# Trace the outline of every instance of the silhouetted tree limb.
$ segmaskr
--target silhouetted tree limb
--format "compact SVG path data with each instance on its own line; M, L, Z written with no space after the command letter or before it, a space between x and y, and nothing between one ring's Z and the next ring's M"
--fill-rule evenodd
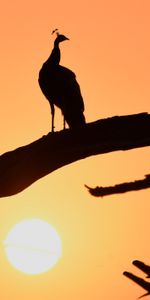
M0 197L10 196L22 191L34 182L57 169L71 163L90 156L120 150L127 150L140 147L150 146L150 115L146 113L141 114L116 117L100 120L85 125L77 130L67 130L49 134L32 143L1 155L0 160Z
M102 197L105 196L119 193L123 193L131 191L135 191L143 189L150 188L150 175L145 175L145 179L139 180L133 181L135 182L130 182L114 185L115 186L101 187L91 188L86 185L84 186L87 187L91 195L98 197Z
M139 299L144 297L150 295L150 282L147 281L129 272L125 271L124 273L123 271L123 275L124 275L133 281L146 290L146 293L138 298ZM137 260L135 260L131 263L134 265L138 268L145 273L147 278L150 278L150 266L146 264L141 261Z

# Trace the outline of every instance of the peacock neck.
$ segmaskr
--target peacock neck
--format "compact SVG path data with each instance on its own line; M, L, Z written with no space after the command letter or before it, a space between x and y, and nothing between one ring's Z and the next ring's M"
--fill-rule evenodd
M51 65L55 65L53 66L59 65L60 61L60 51L59 44L56 40L54 43L54 47L48 60L48 61Z

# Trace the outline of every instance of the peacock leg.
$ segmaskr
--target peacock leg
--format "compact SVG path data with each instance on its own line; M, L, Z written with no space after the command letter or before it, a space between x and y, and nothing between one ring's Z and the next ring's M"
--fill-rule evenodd
M53 103L50 103L51 110L52 120L52 126L51 124L52 128L51 126L51 132L54 132L54 119L55 109Z
M64 131L66 127L65 124L66 126L65 116L63 116L63 127Z

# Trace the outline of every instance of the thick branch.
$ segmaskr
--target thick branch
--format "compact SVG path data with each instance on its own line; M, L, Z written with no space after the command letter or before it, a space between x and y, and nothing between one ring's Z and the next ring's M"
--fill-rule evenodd
M87 124L78 130L67 130L49 134L30 144L4 154L0 158L0 197L3 197L13 195L23 190L39 179L55 170L78 160L83 159L89 156L120 150L127 150L140 147L150 146L150 115L145 113L135 115L115 117L101 120Z

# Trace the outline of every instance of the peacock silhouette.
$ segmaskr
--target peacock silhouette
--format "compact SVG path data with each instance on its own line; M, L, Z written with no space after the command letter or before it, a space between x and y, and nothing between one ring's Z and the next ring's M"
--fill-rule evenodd
M51 108L52 120L51 131L54 132L54 123L55 105L60 108L62 113L64 117L64 130L65 128L65 120L71 129L78 128L85 124L85 118L83 113L84 111L84 107L83 96L82 98L80 87L76 79L76 74L69 69L61 65L60 64L61 53L60 52L59 44L64 41L69 40L65 35L59 34L58 29L56 29L51 33L54 34L54 32L57 36L54 42L54 46L50 55L43 65L39 73L39 77L38 81L43 94L49 102Z

